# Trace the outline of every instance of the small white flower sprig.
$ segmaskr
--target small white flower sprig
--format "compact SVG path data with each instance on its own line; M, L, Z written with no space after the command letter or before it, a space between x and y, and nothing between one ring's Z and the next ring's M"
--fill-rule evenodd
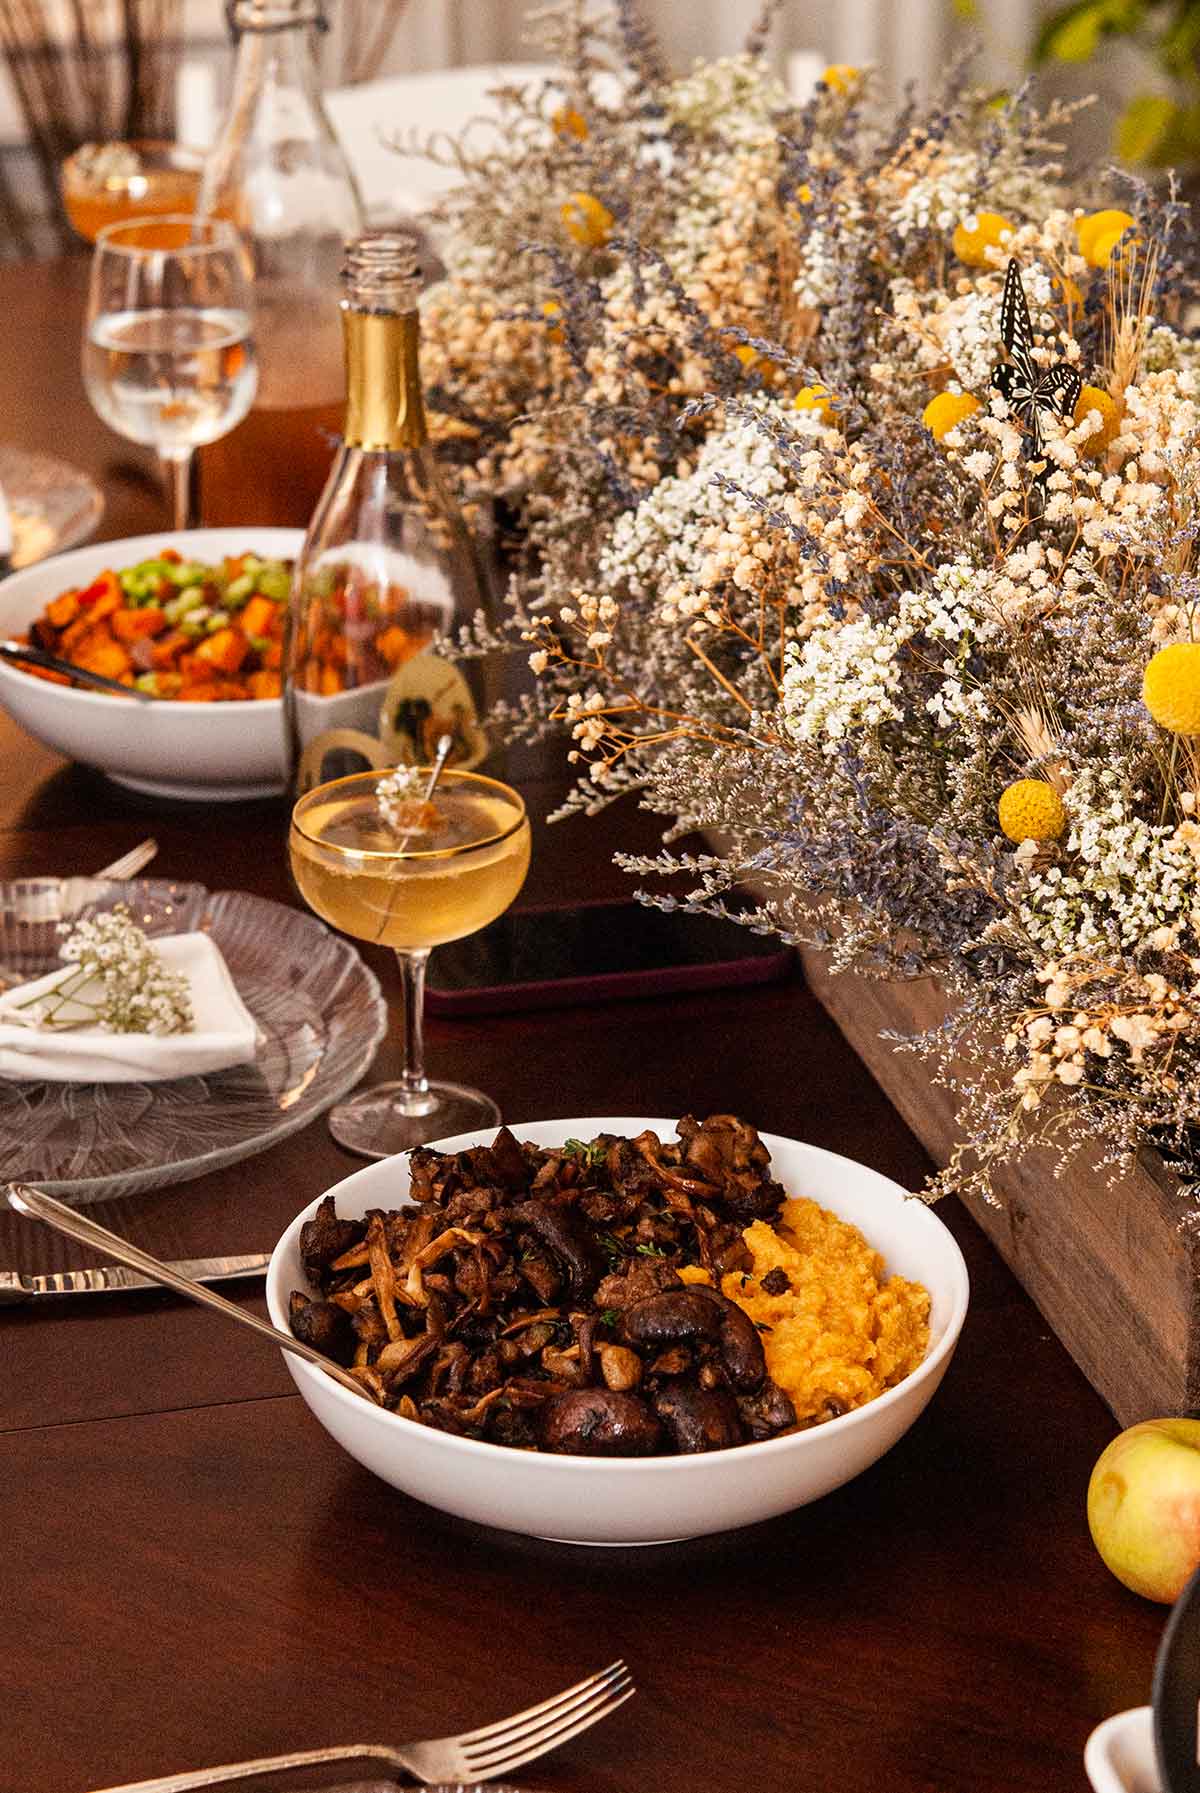
M194 1019L187 979L166 970L161 957L125 905L117 905L111 910L73 924L60 923L60 931L66 935L59 956L75 968L27 1009L33 1023L63 1030L93 1026L106 1033L138 1033L161 1036L191 1031Z
M407 766L397 766L377 782L375 789L377 807L386 825L397 832L413 830L413 805L420 800L427 777L416 768Z

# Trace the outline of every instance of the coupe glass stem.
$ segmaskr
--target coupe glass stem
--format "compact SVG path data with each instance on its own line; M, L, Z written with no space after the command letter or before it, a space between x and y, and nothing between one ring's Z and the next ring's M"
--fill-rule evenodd
M398 1086L397 1105L405 1115L421 1115L431 1112L436 1106L436 1100L431 1094L425 1070L423 1018L424 989L429 950L396 951L402 979L404 1010L404 1062Z
M178 454L162 455L160 459L170 487L174 530L191 530L199 525L198 481L196 475L196 461L194 451L189 449Z

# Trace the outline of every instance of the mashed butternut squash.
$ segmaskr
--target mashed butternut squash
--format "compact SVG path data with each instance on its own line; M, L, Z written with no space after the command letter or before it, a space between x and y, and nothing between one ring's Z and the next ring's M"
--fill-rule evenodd
M928 1347L930 1299L925 1287L896 1275L887 1278L882 1255L871 1247L859 1229L808 1199L788 1199L775 1227L755 1220L742 1234L753 1258L753 1270L724 1275L722 1292L746 1310L761 1332L769 1375L792 1397L799 1427L811 1426L862 1405L906 1377L922 1360ZM712 1282L700 1266L683 1266L679 1272L685 1282Z

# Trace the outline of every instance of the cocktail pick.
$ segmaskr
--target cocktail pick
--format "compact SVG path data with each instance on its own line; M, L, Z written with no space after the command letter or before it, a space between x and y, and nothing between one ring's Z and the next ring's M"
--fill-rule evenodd
M435 758L423 798L425 802L430 801L446 765L453 746L451 734L442 734L437 743Z

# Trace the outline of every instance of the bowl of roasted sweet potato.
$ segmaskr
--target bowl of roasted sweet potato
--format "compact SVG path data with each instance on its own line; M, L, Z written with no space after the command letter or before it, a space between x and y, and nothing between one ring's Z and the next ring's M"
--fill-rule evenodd
M282 791L285 773L281 678L291 570L304 536L296 529L237 527L157 534L89 545L27 567L0 583L0 636L43 651L154 699L144 703L72 682L60 674L0 660L0 703L27 731L47 745L139 791L188 799L234 799Z

